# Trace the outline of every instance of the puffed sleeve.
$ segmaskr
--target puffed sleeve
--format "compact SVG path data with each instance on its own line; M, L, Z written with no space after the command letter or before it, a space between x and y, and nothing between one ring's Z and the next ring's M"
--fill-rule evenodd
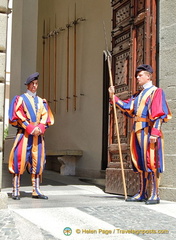
M160 88L158 88L155 92L153 97L151 105L149 111L149 116L150 120L154 122L154 123L151 134L154 135L161 136L161 131L160 131L162 122L166 122L169 121L172 117L172 115L167 103L164 91Z
M126 115L129 117L133 117L134 115L134 102L135 96L132 96L131 98L121 101L123 100L120 100L115 94L114 98L116 106L117 107ZM113 100L111 100L110 103L111 105L113 102Z
M18 128L22 128L25 129L28 134L31 134L34 130L36 126L30 124L30 119L28 119L28 118L25 111L24 112L24 107L23 98L20 96L15 96L12 100L10 105L9 112L9 123L13 126Z
M26 115L24 111L23 104L23 100L20 96L16 96L12 99L9 109L9 123L13 126L17 127L21 127L21 123L27 121L25 122L29 122L26 120L28 120Z

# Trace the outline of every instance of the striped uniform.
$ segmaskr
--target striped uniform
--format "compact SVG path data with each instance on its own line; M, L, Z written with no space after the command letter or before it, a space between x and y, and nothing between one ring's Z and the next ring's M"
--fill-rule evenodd
M54 124L54 119L51 111L46 101L37 96L33 97L26 93L22 95L14 97L10 105L9 114L9 123L13 126L17 128L17 134L9 158L9 172L16 174L23 174L27 166L29 171L32 174L37 174L41 175L43 171L44 165L46 160L45 153L44 133L46 129L50 125ZM33 130L36 126L39 127L42 133L41 135L37 136L32 135Z
M127 116L134 118L133 130L131 134L130 147L133 166L134 171L137 172L145 171L146 172L155 172L157 168L160 173L164 171L164 163L163 140L163 135L161 130L161 126L163 122L167 122L171 117L171 113L167 104L163 90L152 85L152 86L141 91L133 95L129 100L121 101L116 95L115 98L116 106L122 110ZM151 135L158 136L158 144L157 151L154 143L150 143L149 139ZM156 163L156 155L158 160Z

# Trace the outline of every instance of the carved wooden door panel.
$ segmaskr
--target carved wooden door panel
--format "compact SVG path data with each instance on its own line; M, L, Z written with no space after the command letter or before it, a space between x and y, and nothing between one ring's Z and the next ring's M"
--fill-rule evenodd
M116 95L123 100L129 98L138 88L135 77L135 70L137 66L143 63L152 65L155 73L156 67L156 0L112 0L112 10L113 14L112 21L112 69L113 79ZM121 169L117 141L117 136L114 118L113 109L110 108L109 122L108 164L106 171L106 182L105 191L107 192L119 194L124 194ZM121 142L122 155L126 181L127 191L127 195L134 195L139 188L138 174L135 174L132 169L129 144L132 125L132 121L124 115L117 109L117 113L119 125L119 131ZM156 75L154 72L153 78L155 81Z

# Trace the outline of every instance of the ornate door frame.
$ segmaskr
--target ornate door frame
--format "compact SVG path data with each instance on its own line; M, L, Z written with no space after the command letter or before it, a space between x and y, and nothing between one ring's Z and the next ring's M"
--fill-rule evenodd
M128 98L138 90L135 76L135 68L142 63L151 64L154 70L153 79L154 85L156 82L156 49L157 45L156 43L157 33L156 20L157 0L112 0L111 5L112 3L112 71L114 84L116 93L122 100ZM112 108L110 106L109 117L108 142L108 161L106 171L106 178L105 191L111 193L122 194L124 193L122 181L122 176L117 143L117 139L114 124L114 116ZM133 195L138 189L138 175L133 172L131 164L129 143L132 124L132 120L121 114L117 108L117 114L118 118L121 143L122 154L125 172L127 191L128 195Z

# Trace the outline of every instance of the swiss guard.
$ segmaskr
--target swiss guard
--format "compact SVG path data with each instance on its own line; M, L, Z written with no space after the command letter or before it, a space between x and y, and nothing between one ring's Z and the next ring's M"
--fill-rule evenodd
M49 199L40 190L39 184L46 160L45 152L45 148L44 135L45 131L50 125L54 124L54 120L53 115L48 105L46 100L39 97L36 93L38 87L38 83L39 73L37 72L28 77L25 83L27 87L27 92L19 96L15 96L12 101L10 105L9 112L9 123L13 126L17 128L17 132L15 140L9 158L9 170L13 175L13 185L12 198L15 200L20 200L20 178L26 169L31 174L31 178L33 189L32 194L32 198L45 199Z
M135 76L137 79L139 85L143 87L142 91L140 91L135 94L129 99L124 101L120 100L116 95L115 98L115 102L117 107L130 118L131 116L134 120L133 128L131 133L130 148L133 168L134 172L139 173L140 177L140 187L139 192L132 197L125 200L131 202L140 202L145 201L145 204L156 204L160 203L160 199L158 190L159 184L159 174L164 171L164 163L163 134L161 130L162 123L166 122L171 119L171 114L170 110L166 101L165 94L161 88L158 88L152 84L152 76L153 70L151 66L146 64L143 64L137 67ZM113 86L109 88L110 98L112 99L114 95L114 88ZM151 193L148 195L147 188L150 179L151 186Z

